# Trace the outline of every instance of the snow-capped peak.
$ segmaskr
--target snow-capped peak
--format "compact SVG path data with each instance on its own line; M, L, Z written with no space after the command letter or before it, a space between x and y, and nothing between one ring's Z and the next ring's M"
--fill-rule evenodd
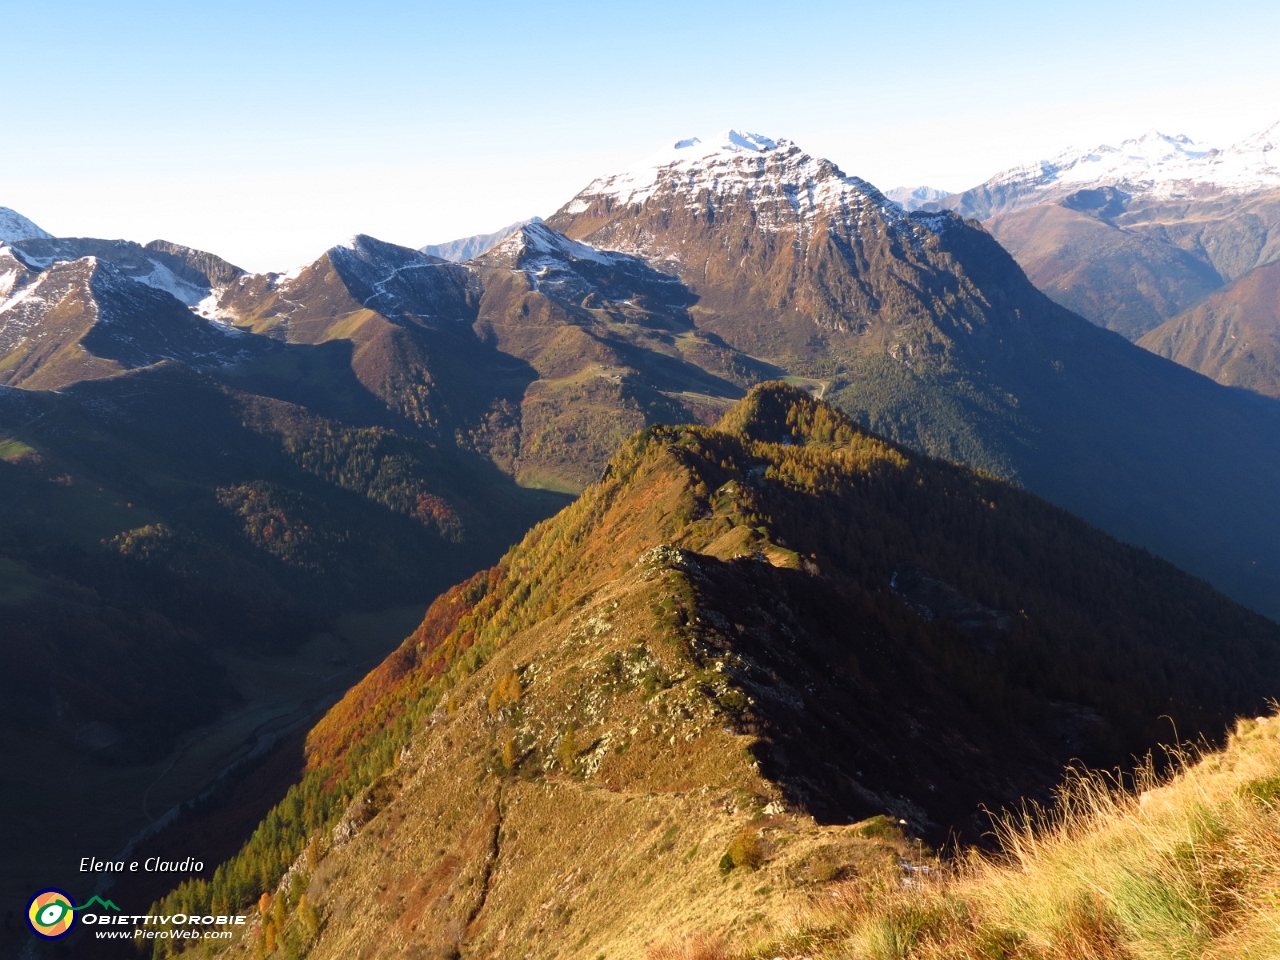
M1123 185L1134 193L1160 197L1175 196L1190 188L1200 193L1209 188L1235 194L1280 187L1280 168L1274 147L1280 140L1280 124L1276 124L1223 150L1182 135L1170 135L1154 130L1122 142L1117 146L1101 145L1091 149L1066 149L1053 158L1006 170L986 182L991 186L1025 183L1040 190L1060 186L1075 189L1088 186Z
M33 222L10 208L0 206L0 240L5 242L29 239L51 239L52 235L42 229Z
M1104 144L1090 149L1068 148L1050 159L1008 170L992 179L1004 183L1033 179L1044 185L1056 183L1133 183L1182 179L1189 163L1201 160L1213 150L1210 146L1197 143L1185 135L1166 135L1157 130L1151 130L1139 137L1124 140L1118 147Z
M795 146L788 141L772 139L759 134L744 132L730 128L704 139L696 136L678 140L652 154L632 167L609 176L597 178L579 196L613 196L624 202L641 202L650 195L659 180L688 173L696 169L732 163L737 160L753 160ZM577 201L568 212L579 212L586 207Z
M651 202L668 211L694 211L694 216L723 217L731 208L741 211L756 231L769 232L794 229L806 233L824 220L856 230L869 217L894 229L903 228L915 244L925 233L945 230L951 217L910 213L861 178L844 174L833 162L806 153L792 141L729 130L705 141L696 137L678 141L643 163L623 172L596 179L572 199L550 222L559 225L581 213L615 222L625 208L642 207ZM648 240L643 236L623 238L611 235L601 247L628 254L649 255Z

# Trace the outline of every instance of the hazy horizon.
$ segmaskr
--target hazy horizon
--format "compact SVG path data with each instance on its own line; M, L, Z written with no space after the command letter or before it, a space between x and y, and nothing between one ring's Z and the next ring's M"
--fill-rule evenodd
M103 9L79 0L60 6L56 31L39 9L12 5L5 14L27 65L57 65L15 71L21 95L11 98L9 134L0 164L0 200L55 234L169 240L209 250L252 270L289 269L358 231L412 247L490 231L518 219L550 213L597 175L634 162L667 142L732 126L794 141L882 188L923 185L962 190L1008 166L1050 155L1065 146L1114 143L1152 128L1225 145L1280 120L1280 66L1266 49L1280 22L1280 10L1247 1L1221 5L1210 20L1193 4L1086 4L1061 14L998 1L958 9L935 1L896 6L821 3L789 18L763 3L635 4L607 8L560 2L535 11L506 2L457 6L386 0L352 11L335 3L216 3L189 10L134 0Z

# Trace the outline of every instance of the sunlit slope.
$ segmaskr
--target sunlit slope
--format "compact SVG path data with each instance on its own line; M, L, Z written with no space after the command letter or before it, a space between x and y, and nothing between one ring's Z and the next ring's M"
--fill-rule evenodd
M895 957L913 960L1075 960L1085 957L1097 960L1222 960L1280 955L1280 918L1275 903L1280 881L1280 835L1276 828L1277 797L1280 792L1280 724L1274 714L1238 722L1226 748L1196 760L1184 757L1178 775L1165 782L1148 772L1126 791L1104 776L1084 775L1071 779L1054 814L1009 821L1002 830L1009 856L928 873L893 873L841 883L827 903L815 902L785 934L750 944L717 942L721 957L769 956L867 960Z
M1227 385L1245 388L1273 398L1280 397L1280 263L1273 263L1257 269L1224 287L1195 306L1152 330L1139 341L1140 345Z
M527 956L637 956L649 943L693 929L772 925L821 883L879 870L910 850L898 833L981 838L980 808L1049 794L1070 757L1116 762L1158 741L1172 715L1182 731L1216 731L1236 711L1255 708L1280 685L1279 630L1169 566L1004 483L908 453L863 432L838 412L787 386L756 388L715 427L651 428L633 438L580 500L533 530L498 566L441 596L415 634L332 710L309 736L309 774L213 883L184 886L163 907L188 911L245 909L269 891L265 917L238 948L328 956L500 956L514 943Z

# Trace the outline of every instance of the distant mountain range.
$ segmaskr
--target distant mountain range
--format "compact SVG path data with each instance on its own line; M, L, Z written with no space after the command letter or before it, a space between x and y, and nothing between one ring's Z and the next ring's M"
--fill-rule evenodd
M1280 257L1280 127L1279 123L1223 149L1155 131L1115 146L1065 150L1054 158L1005 170L975 188L923 205L978 218L1014 256L1033 282L1052 298L1094 322L1136 340L1168 320L1184 331L1176 338L1185 343L1195 322L1175 319L1218 290ZM1237 377L1256 383L1274 382L1278 374L1269 358L1238 356L1233 365ZM1208 344L1179 352L1181 358L1215 354ZM1217 366L1194 367L1213 377ZM1240 371L1246 367L1257 368L1245 377Z
M1184 135L1170 136L1154 130L1134 139L1125 140L1117 147L1102 145L1089 149L1068 148L1050 159L1007 169L976 187L945 199L938 206L982 220L1044 202L1061 200L1080 191L1110 186L1120 188L1133 200L1191 200L1211 196L1237 196L1280 189L1280 156L1275 152L1280 142L1280 122L1227 147L1219 148L1196 142Z
M106 355L125 327L94 320L95 341L61 319L71 303L97 304L94 293L52 303L24 293L70 269L65 259L90 252L149 297L168 284L197 306L215 339L187 345L189 364L328 417L401 430L432 444L487 458L521 483L575 492L593 480L621 439L649 423L713 419L755 382L779 375L797 378L877 431L932 455L962 461L1024 484L1125 539L1151 548L1261 609L1280 611L1280 509L1267 506L1280 469L1280 420L1270 405L1214 386L1097 330L1039 295L998 244L948 211L905 211L871 185L783 140L730 131L707 141L684 139L633 168L592 182L543 224L527 224L465 266L361 236L291 274L248 275L214 258L165 246L41 240L13 241L14 285L0 309L0 330L11 330L10 381L55 387L178 354L142 328L123 337L137 352ZM173 297L173 331L199 326ZM315 358L306 371L286 359L304 346ZM45 355L34 343L72 345Z
M429 244L420 248L420 252L454 262L463 262L481 255L526 225L541 223L543 218L535 217L518 221L492 233L466 237L440 244Z
M885 196L901 205L906 211L912 211L920 209L926 204L942 200L951 195L950 191L942 190L927 186L917 187L897 187L885 191Z

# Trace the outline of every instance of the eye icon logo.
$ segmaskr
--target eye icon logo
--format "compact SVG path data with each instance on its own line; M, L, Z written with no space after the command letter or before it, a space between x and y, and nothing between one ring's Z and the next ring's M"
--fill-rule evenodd
M28 908L28 921L33 931L38 935L47 939L61 938L70 932L75 922L75 907L69 895L58 889L47 889L39 892L30 900Z

